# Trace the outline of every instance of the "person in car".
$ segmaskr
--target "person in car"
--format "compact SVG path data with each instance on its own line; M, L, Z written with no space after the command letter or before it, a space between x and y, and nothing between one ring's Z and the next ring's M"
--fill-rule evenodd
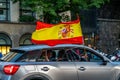
M50 61L50 59L52 55L52 51L50 50L46 50L44 54L45 54L44 58L45 56L45 61Z
M58 56L57 61L63 61L63 57L65 53L65 50L61 50L58 52Z
M42 50L41 55L41 57L40 58L44 61L49 61L49 57L47 53L47 50Z
M42 55L43 53L43 57L45 61L55 61L56 57L56 53L54 51L50 50L43 50Z

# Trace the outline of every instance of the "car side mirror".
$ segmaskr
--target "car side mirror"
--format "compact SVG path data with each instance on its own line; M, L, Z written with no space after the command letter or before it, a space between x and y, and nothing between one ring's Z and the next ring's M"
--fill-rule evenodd
M107 62L109 61L105 60L104 60L101 65L107 65Z

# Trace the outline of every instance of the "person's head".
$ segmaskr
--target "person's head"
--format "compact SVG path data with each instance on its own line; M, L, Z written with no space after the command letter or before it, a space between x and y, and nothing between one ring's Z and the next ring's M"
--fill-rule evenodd
M86 45L91 48L92 48L92 45L90 44Z
M56 52L54 51L52 51L52 58L56 58Z
M94 46L93 49L97 50L97 48L98 47Z
M60 50L58 53L58 58L62 58L65 52L64 50Z
M45 56L45 54L47 51L46 50L42 50L41 53L41 55Z
M52 50L47 50L47 55L49 59L52 55Z
M116 50L119 50L119 48L116 48Z

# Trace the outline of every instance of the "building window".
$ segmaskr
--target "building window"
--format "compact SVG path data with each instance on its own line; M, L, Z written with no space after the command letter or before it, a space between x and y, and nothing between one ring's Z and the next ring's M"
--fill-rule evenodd
M22 22L31 22L35 21L35 13L30 9L32 8L26 7L24 5L25 3L21 0L20 1L20 16L19 21Z
M6 53L9 52L9 48L10 49L12 45L11 40L8 35L1 33L0 34L0 52L4 55L8 54Z
M19 45L21 46L32 45L31 38L31 34L25 34L20 38Z
M10 4L9 0L0 0L0 21L8 21L9 17L9 10Z

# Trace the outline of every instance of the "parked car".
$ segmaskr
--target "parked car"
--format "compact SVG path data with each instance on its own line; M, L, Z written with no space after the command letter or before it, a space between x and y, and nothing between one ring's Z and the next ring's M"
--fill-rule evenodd
M0 80L120 80L120 68L119 64L113 62L104 56L100 54L95 50L83 45L69 44L62 44L60 45L53 46L43 45L34 45L21 47L15 48L10 49L10 52L5 56L1 58L0 67Z

